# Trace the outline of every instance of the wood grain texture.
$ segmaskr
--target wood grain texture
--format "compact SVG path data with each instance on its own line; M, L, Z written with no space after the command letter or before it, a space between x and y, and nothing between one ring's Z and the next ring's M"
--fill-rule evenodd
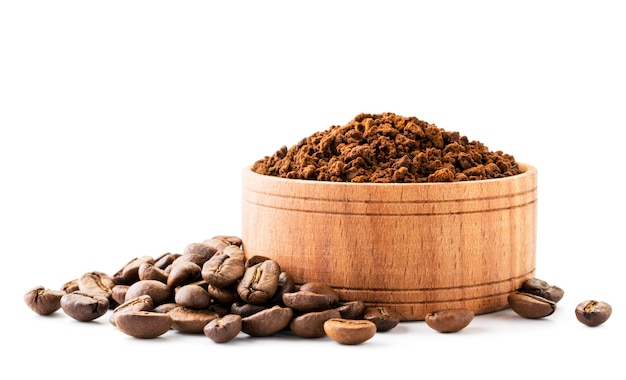
M508 308L507 295L535 273L537 201L537 170L529 165L521 164L523 174L501 179L448 183L402 184L353 184L285 179L257 174L245 167L242 176L242 232L243 248L247 256L262 255L273 259L300 284L312 281L322 281L334 287L344 300L361 299L368 305L385 306L397 312L403 320L422 320L426 314L437 309L456 307L468 308L479 314Z

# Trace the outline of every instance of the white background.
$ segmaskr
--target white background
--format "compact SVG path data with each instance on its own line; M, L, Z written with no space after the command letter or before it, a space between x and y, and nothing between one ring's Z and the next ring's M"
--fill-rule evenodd
M623 376L624 304L624 140L626 94L625 13L618 1L430 2L317 1L313 2L5 1L0 6L0 251L4 258L2 278L3 371L33 378L70 373L69 378L154 377L207 378L212 375L262 378L295 377L299 374L367 378L382 376L419 378L454 375L466 378L523 378ZM74 321L60 312L47 318L32 313L21 300L25 291L37 285L55 288L87 271L115 272L134 256L179 252L189 243L220 234L240 234L241 169L317 131L344 124L360 113L392 112L416 117L483 142L539 169L537 276L566 290L555 314L543 320L524 320L509 310L476 317L470 326L456 334L438 334L421 322L406 323L357 347L341 346L327 339L245 338L219 346L205 337L171 333L151 341L135 340L116 331L105 318L87 324ZM612 303L614 314L603 326L589 328L576 321L574 307L588 298Z

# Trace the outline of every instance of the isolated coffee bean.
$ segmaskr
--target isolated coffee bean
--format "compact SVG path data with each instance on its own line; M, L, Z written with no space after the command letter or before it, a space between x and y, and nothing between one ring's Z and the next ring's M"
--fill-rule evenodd
M238 294L243 301L254 304L262 304L267 302L275 293L278 287L279 278L281 271L277 262L273 260L268 259L246 268L245 272L237 287Z
M532 278L523 282L523 283L519 291L537 295L544 298L548 299L554 302L559 302L562 298L564 294L564 290L557 286L551 285L545 281L536 278Z
M578 304L575 310L575 314L578 320L579 321L587 326L594 327L604 323L608 320L612 313L612 307L607 303L603 301L587 300Z
M123 313L129 312L144 311L153 311L153 302L151 297L147 295L143 295L136 298L127 301L121 304L114 309L109 318L110 323L115 326L117 318Z
M468 326L474 317L474 312L470 310L459 308L454 308L452 309L447 309L439 310L428 313L425 317L425 321L428 326L437 331L444 333L456 332Z
M180 287L175 290L174 302L180 305L191 308L200 309L208 308L211 304L212 301L210 296L206 289L198 285L194 284L188 284Z
M377 330L376 326L373 322L365 320L358 320L338 318L333 318L324 322L324 331L331 339L341 344L350 345L360 344L372 338L376 334Z
M254 337L260 337L272 335L286 328L289 324L293 316L293 310L289 308L276 305L269 308L265 309L246 317L242 318L242 332Z
M217 253L204 263L201 273L203 279L208 283L219 288L227 287L234 284L243 277L245 270L245 260L243 251L238 247L233 245L224 248Z
M337 309L329 309L327 310L306 313L293 318L289 325L290 330L298 337L309 338L319 338L325 336L324 324L327 320L335 318L341 318L341 315Z
M193 309L182 306L178 306L167 313L172 318L172 329L176 330L183 333L196 334L203 334L203 328L213 319L220 317L218 313L210 309Z
M229 314L211 321L202 329L205 335L216 343L224 343L233 339L238 335L242 328L242 319L240 315L234 314Z
M50 315L61 308L60 301L62 297L67 292L60 290L56 290L48 289L42 286L37 286L25 293L24 300L28 307L36 313L42 315Z
M533 319L546 317L554 313L556 309L556 303L550 300L530 293L516 291L509 294L508 298L508 302L514 312L523 317Z
M173 298L172 290L165 284L156 280L140 280L130 285L125 294L125 301L136 298L142 295L149 295L152 299L155 306L168 302Z
M398 325L400 321L400 317L396 313L389 310L383 307L376 307L370 306L365 309L363 315L363 319L368 320L372 322L376 325L378 332L382 332L390 330L394 328Z
M115 326L120 331L132 337L144 339L151 339L156 338L164 334L170 330L172 324L172 320L168 314L146 311L133 311L129 312L121 313L117 318Z
M79 291L74 291L76 292L66 294L61 297L60 304L64 312L69 316L79 321L86 322L94 320L106 314L109 308L109 302L108 298L98 295L94 295L87 293L83 293Z

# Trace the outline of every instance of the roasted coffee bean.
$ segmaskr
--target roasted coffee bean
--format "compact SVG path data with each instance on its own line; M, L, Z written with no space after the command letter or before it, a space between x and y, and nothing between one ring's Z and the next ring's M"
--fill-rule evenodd
M133 299L142 295L149 295L152 299L155 306L168 302L173 299L172 290L165 284L156 280L140 280L130 285L126 292L125 301L128 300Z
M183 255L194 254L203 256L205 261L210 259L218 250L214 247L210 245L203 243L199 242L195 242L187 245L183 251Z
M79 291L83 293L87 293L101 296L107 298L111 298L111 291L115 284L113 278L103 273L99 272L89 272L83 274L78 280Z
M187 284L201 279L201 267L197 264L193 262L189 261L177 261L171 265L171 270L168 275L167 286L171 288L174 288L178 286Z
M112 288L111 293L111 299L113 299L119 306L119 304L123 304L125 301L126 292L130 286L128 285L116 285Z
M289 325L290 330L297 336L305 338L317 338L325 336L324 323L328 320L334 318L341 318L340 312L336 309L328 309L328 310L306 313L293 318Z
M514 312L523 317L533 319L546 317L554 313L556 309L556 303L546 298L525 292L516 291L509 294L508 298L508 302Z
M241 247L243 243L241 238L237 236L227 235L218 235L208 240L211 241L219 241L223 242L240 247Z
M256 265L262 262L270 259L270 258L265 256L259 255L255 255L250 257L245 261L245 265L247 269L248 268Z
M324 331L331 339L341 344L350 345L360 344L374 337L377 331L376 325L372 321L337 318L333 318L324 322Z
M164 313L168 313L172 310L181 306L173 302L167 302L169 303L165 303L155 306L153 310L153 312Z
M246 268L245 272L237 287L238 294L243 301L254 304L262 304L267 302L275 293L278 287L279 276L281 272L280 267L276 261L268 259Z
M228 287L222 288L218 288L211 285L207 285L207 291L210 296L215 302L226 305L229 305L239 299L239 296L237 290L236 284Z
M187 284L189 285L184 285L176 289L174 299L175 303L179 304L179 305L191 308L200 309L208 308L211 304L212 300L207 290L199 285L193 284Z
M60 301L62 297L67 292L60 290L56 290L48 289L42 286L37 286L25 293L24 300L28 307L36 313L42 315L50 315L61 308Z
M363 314L365 309L365 305L363 301L359 300L349 301L340 304L337 308L341 315L343 319L359 319Z
M269 301L270 304L279 304L285 306L282 299L282 295L286 293L290 293L296 291L296 286L295 281L292 276L284 271L280 273L278 281L278 286L276 291L272 297Z
M78 283L78 279L74 279L63 284L62 288L60 289L66 293L71 293L79 290Z
M447 309L439 310L428 313L425 317L425 321L427 325L438 332L447 333L459 331L468 326L474 317L474 312L470 310L459 308L454 308L452 309Z
M309 291L314 293L321 294L328 296L332 304L338 303L340 298L338 293L332 287L325 283L319 282L310 282L303 284L299 287L299 291Z
M129 285L139 280L138 272L139 266L143 263L150 263L154 264L154 258L150 256L142 256L134 259L130 261L115 273L113 277L115 284L120 285Z
M212 285L218 288L223 288L234 284L242 278L245 271L245 260L243 251L238 246L228 246L221 250L207 261L203 265L201 274L203 279Z
M212 320L221 316L218 313L210 309L193 309L182 306L178 306L167 313L172 319L172 327L173 329L183 333L196 334L203 334L203 327Z
M269 307L266 305L257 305L246 303L242 301L236 301L231 304L231 313L240 315L243 318L247 317L260 311L267 309Z
M383 307L375 307L371 306L365 308L363 315L363 319L368 320L372 322L376 325L378 332L382 332L390 330L396 327L399 323L400 319L397 313L391 311Z
M229 314L211 321L202 329L205 335L216 343L224 343L233 339L238 335L242 328L242 319L240 315L234 314Z
M153 264L148 263L144 263L139 266L138 272L139 280L156 280L167 284L168 274L165 270L160 268Z
M612 313L612 307L605 301L587 300L578 304L575 310L575 314L578 320L579 321L587 326L594 327L604 323L608 320Z
M114 309L109 318L109 322L113 325L116 326L116 321L120 314L128 312L143 311L153 311L153 303L152 298L148 295L143 295L136 298L127 301L121 304Z
M523 282L523 283L519 291L537 295L544 298L548 299L554 302L559 302L562 298L564 294L564 290L557 286L551 285L545 281L536 278L532 278Z
M155 259L154 266L160 269L164 270L176 260L180 255L181 254L168 253L166 253Z
M253 337L260 337L272 335L286 328L292 319L293 315L292 309L276 305L265 309L246 317L242 318L242 327L241 331Z
M191 262L197 265L201 268L207 260L204 256L199 254L191 253L190 254L186 254L178 256L170 266L165 269L166 273L170 274L172 269L178 265L184 262Z
M108 298L99 295L95 295L87 293L83 293L79 291L74 291L76 292L66 294L61 297L60 306L67 315L79 321L86 322L94 320L106 314L109 308L109 302Z
M333 300L327 295L304 290L300 290L295 292L283 294L282 300L285 306L304 313L315 311L320 311L330 309L334 304Z
M233 245L229 240L219 236L216 236L205 240L201 242L211 247L216 251L218 251L230 245Z
M120 331L132 337L144 339L151 339L159 337L169 331L172 325L172 320L169 314L146 311L134 311L130 312L121 313L117 318L115 327Z

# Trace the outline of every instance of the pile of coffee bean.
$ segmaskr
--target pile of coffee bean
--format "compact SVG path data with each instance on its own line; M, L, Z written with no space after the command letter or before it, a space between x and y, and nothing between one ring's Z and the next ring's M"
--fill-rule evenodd
M238 236L218 235L209 239L187 245L182 253L166 253L158 257L148 256L136 257L124 265L113 275L95 271L86 273L66 283L58 290L37 286L25 293L24 301L36 314L49 315L60 309L70 317L83 322L89 322L101 317L111 310L109 322L120 331L132 337L146 339L156 338L172 330L189 334L202 334L217 343L226 343L242 333L255 338L283 333L305 338L318 338L326 336L341 344L350 345L360 344L370 339L378 332L389 331L398 325L400 317L392 311L380 306L366 306L363 301L341 301L338 292L327 284L318 281L297 285L290 274L282 270L278 262L263 256L245 257L241 240ZM525 280L519 289L509 294L508 301L512 310L522 317L534 319L546 317L553 314L564 293L563 289L536 278ZM468 326L474 318L474 311L459 308L432 311L425 316L425 323L434 330L443 333L457 332ZM577 320L588 326L599 326L611 316L611 306L604 301L588 300L579 304L575 309Z
M120 331L132 337L147 339L156 338L171 330L189 334L203 334L217 343L225 343L235 338L241 332L254 337L268 336L281 332L305 338L315 338L327 336L341 344L358 344L370 339L378 332L392 330L400 321L399 316L383 307L367 306L361 301L341 301L338 293L328 284L313 282L297 285L289 273L281 270L279 263L267 257L259 256L245 257L241 239L235 236L219 235L206 240L189 244L181 254L166 253L158 257L143 256L132 259L112 275L101 272L88 272L73 280L67 282L58 290L37 286L24 295L25 302L33 311L41 315L49 315L60 309L76 320L87 322L101 317L111 310L109 322Z

